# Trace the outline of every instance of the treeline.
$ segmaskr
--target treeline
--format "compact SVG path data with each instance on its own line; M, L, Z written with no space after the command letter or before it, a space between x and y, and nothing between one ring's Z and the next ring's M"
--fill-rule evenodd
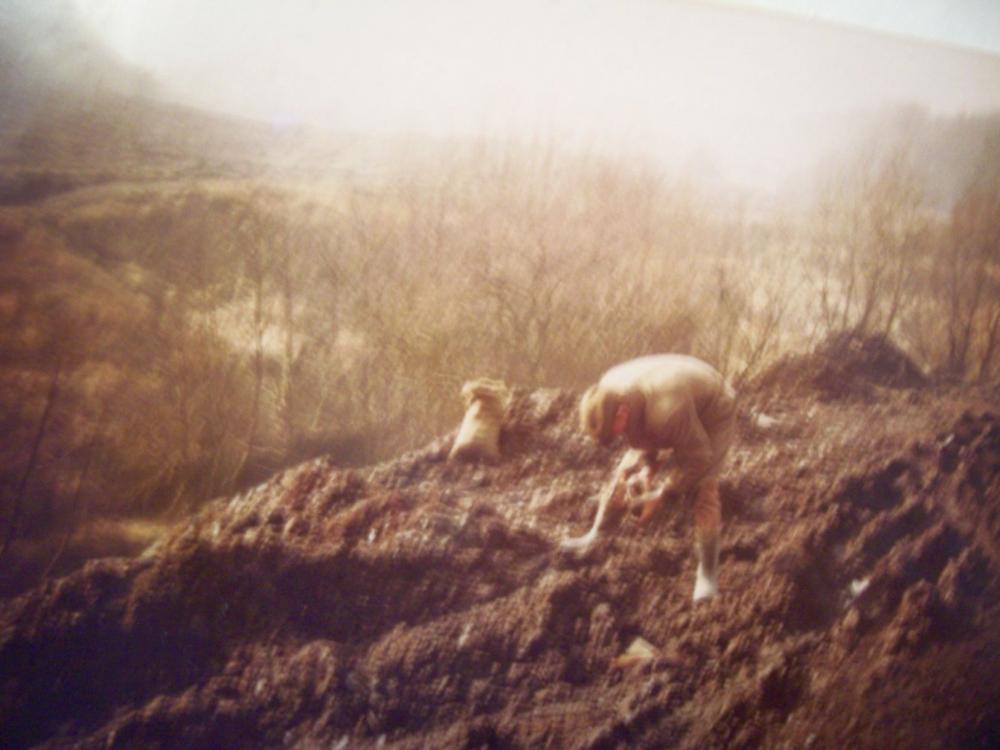
M919 160L913 151L899 145L881 152L863 152L822 187L816 211L805 217L817 303L817 319L824 330L851 330L862 334L879 333L896 338L922 366L941 379L995 382L997 378L997 347L1000 340L1000 129L984 140L977 162L971 167L954 203L945 211L928 208L928 191Z
M458 425L460 385L468 378L487 375L522 385L582 387L613 362L654 351L688 351L712 362L742 383L784 351L804 349L836 330L889 333L927 368L954 379L996 381L1000 312L1000 139L991 139L948 212L930 205L916 155L897 144L871 152L828 175L810 211L785 212L710 193L694 180L671 178L639 164L564 153L553 147L468 146L440 163L367 183L330 185L235 181L100 186L0 213L0 322L4 443L0 464L3 555L59 526L64 539L89 518L120 514L184 513L316 454L350 465L391 456Z

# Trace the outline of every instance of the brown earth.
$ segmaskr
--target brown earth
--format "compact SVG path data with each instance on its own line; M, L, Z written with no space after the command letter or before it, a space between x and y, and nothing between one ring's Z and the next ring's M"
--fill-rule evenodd
M446 462L450 436L370 470L338 470L322 459L299 466L238 497L218 501L137 559L105 559L0 606L0 742L4 747L153 748L286 747L375 748L577 747L788 748L997 747L1000 739L1000 418L988 411L997 393L889 381L876 369L849 373L857 388L787 387L778 375L749 389L743 412L764 409L777 423L745 418L723 489L725 527L720 598L694 606L690 600L694 570L688 507L680 500L647 528L628 520L583 560L557 550L557 540L588 528L595 494L616 457L577 435L572 392L516 390L503 437L504 460L494 466ZM638 636L654 646L655 657L629 664L617 659Z

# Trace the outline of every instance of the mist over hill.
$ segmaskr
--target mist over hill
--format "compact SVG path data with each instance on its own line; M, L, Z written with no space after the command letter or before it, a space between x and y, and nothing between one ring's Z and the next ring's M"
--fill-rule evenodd
M22 128L34 117L42 102L59 97L83 98L114 94L152 97L158 93L153 77L136 66L126 63L103 42L83 21L74 2L70 0L43 0L38 2L11 0L0 7L0 83L4 104L0 125L5 133Z
M851 151L891 138L911 149L933 204L945 209L954 201L988 134L996 130L1000 98L1000 58L995 55L743 8L627 3L613 12L597 5L585 11L554 6L529 17L519 4L491 16L496 28L486 37L478 11L448 11L430 2L415 26L407 26L410 11L386 3L355 11L292 4L283 12L249 3L236 27L212 3L164 9L154 2L142 13L125 14L119 4L50 0L34 3L17 0L0 9L3 109L0 119L0 154L17 161L13 150L25 147L24 161L119 161L131 146L141 147L144 159L192 159L229 163L246 175L254 159L273 169L293 168L320 176L336 168L361 176L383 175L391 164L410 159L441 160L459 144L552 141L568 148L619 158L646 159L726 193L771 202L811 197L815 175Z

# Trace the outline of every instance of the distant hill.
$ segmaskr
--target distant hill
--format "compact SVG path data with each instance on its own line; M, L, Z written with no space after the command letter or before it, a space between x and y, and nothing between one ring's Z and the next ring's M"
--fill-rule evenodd
M370 176L418 159L435 164L454 152L457 141L414 133L407 136L325 131L305 125L274 125L235 115L215 113L166 101L184 95L120 58L85 24L72 0L8 0L0 10L0 166L16 167L20 173L2 175L0 202L25 202L84 181L217 176L243 176L292 171L296 176ZM815 177L818 159L823 170L863 142L891 138L909 143L932 205L946 210L955 201L980 157L987 138L1000 132L1000 114L940 115L962 99L948 96L918 104L909 103L920 95L919 81L936 70L942 80L962 81L963 74L976 92L1000 72L996 56L761 12L731 9L705 10L706 20L725 34L799 39L800 46L816 49L800 59L822 71L830 67L816 62L843 53L844 75L864 78L862 63L871 56L886 62L886 87L899 98L879 108L861 104L839 77L822 114L808 114L769 135L772 148L784 149L796 178L781 197L801 195ZM756 159L751 141L740 140L743 159ZM640 152L658 153L654 140L640 145ZM727 145L716 138L705 147L726 149ZM977 100L980 110L992 100L984 93ZM678 127L674 117L666 117L672 129ZM832 84L819 79L814 84L821 88Z
M154 95L155 91L151 76L121 60L105 46L81 23L74 5L70 0L7 0L0 8L0 86L5 102L2 114L4 125L24 115L26 105L50 95L74 93L80 95L107 93Z
M287 166L292 145L306 140L324 152L327 140L315 132L306 138L303 129L279 130L248 119L203 111L161 100L163 93L149 74L121 60L82 24L74 5L67 0L15 1L0 5L0 153L0 203L23 203L83 184L113 180L138 181L178 177L245 176L279 160Z

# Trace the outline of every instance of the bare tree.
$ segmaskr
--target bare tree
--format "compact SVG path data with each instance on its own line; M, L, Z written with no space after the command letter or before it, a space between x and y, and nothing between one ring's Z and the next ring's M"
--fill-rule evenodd
M0 561L2 561L19 532L26 491L39 459L41 446L50 422L51 417L60 392L60 382L63 372L64 363L62 357L57 355L49 375L49 384L28 454L28 458L12 497L10 514L7 529L0 552Z
M938 259L938 272L947 295L947 352L944 368L956 375L964 375L974 370L981 381L991 378L1000 332L1000 230L1000 137L996 137L986 145L977 170L952 211L948 235Z
M927 225L921 184L909 161L906 149L897 145L884 157L869 153L827 186L820 202L815 252L819 276L819 314L827 330L851 330L861 334L876 333L890 334L912 299L914 274L926 250Z

